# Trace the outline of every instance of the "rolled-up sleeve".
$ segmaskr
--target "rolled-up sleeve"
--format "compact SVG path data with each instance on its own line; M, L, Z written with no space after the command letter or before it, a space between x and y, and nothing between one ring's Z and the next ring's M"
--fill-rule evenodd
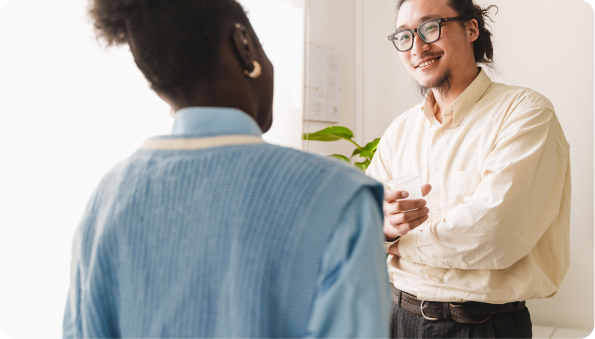
M471 269L505 269L528 254L555 219L558 214L565 185L569 185L569 171L568 146L554 113L545 107L529 107L511 115L504 123L495 141L492 151L485 162L480 183L472 195L464 198L464 202L451 209L444 217L429 223L419 231L410 233L399 240L399 251L404 260L438 268Z

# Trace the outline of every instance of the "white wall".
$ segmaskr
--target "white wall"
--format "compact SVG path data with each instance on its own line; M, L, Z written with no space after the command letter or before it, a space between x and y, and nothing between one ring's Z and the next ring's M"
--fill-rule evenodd
M593 214L594 112L594 41L593 10L587 3L580 0L508 0L488 1L482 0L479 4L497 4L500 10L493 25L496 67L499 74L489 73L495 81L532 88L548 97L553 103L571 147L571 160L573 187L571 225L571 267L555 298L529 301L529 307L534 324L558 327L592 330L594 317L594 250ZM393 119L422 100L418 94L395 49L386 37L394 30L395 0L365 0L363 10L364 128L364 138L380 137Z
M309 13L310 17L309 40L311 44L332 49L340 53L340 80L341 84L340 121L336 123L330 123L310 121L304 125L304 131L314 132L329 126L338 125L347 127L355 131L356 126L355 113L355 0L311 0ZM306 147L311 152L324 155L336 153L350 156L355 145L343 140L329 143L314 141L308 141Z
M264 50L274 67L274 82L273 125L269 131L262 136L266 142L298 149L302 149L301 129L296 127L302 123L303 95L304 43L304 32L305 0L241 0L239 1L247 12L252 25L263 46ZM278 27L283 27L283 29L274 29Z

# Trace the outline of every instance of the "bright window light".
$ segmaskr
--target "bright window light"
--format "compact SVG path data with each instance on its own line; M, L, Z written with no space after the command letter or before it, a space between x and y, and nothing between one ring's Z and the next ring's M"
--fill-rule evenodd
M147 137L170 133L173 122L168 106L150 90L127 48L112 48L107 51L99 47L86 14L87 1L55 0L0 0L0 290L0 331L12 338L38 338L61 337L61 328L69 281L72 239L82 213L93 190L103 175L114 165L134 152ZM297 148L301 145L301 99L303 59L303 1L265 0L242 1L250 11L250 18L275 68L275 112L273 129L264 138L269 142Z

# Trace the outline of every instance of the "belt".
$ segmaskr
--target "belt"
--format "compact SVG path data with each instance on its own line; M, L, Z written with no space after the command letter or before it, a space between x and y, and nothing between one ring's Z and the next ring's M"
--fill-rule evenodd
M392 293L392 300L398 306L408 311L423 316L426 320L436 321L441 319L452 320L459 323L482 323L490 319L494 314L498 313L513 312L525 309L525 301L520 301L503 304L493 304L477 302L453 303L444 302L422 301L411 295L396 288L391 283Z

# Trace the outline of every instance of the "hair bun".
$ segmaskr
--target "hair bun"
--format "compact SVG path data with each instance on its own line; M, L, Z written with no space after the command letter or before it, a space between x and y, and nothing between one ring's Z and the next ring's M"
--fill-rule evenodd
M147 3L150 0L93 0L89 10L89 14L94 22L94 26L97 37L104 40L108 46L122 44L127 42L127 21L137 8Z

